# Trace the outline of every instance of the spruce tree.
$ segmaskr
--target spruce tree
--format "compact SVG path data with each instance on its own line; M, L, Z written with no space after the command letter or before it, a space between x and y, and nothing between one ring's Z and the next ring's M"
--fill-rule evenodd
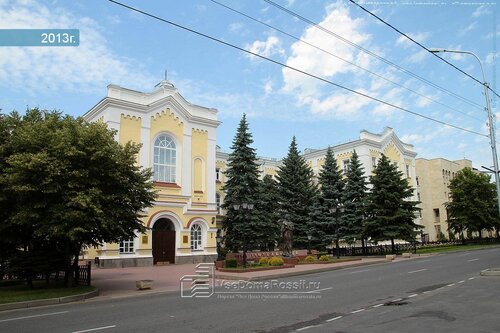
M406 180L402 178L403 174L398 170L396 165L391 163L387 157L383 154L375 170L375 174L369 178L372 185L371 191L368 195L368 201L367 208L368 218L365 223L367 235L374 241L390 240L393 252L395 251L394 240L401 239L412 242L421 226L414 223L415 214L418 209L417 207L418 201L413 201L407 200L413 196L413 190Z
M355 240L361 240L363 244L366 237L364 228L365 216L365 206L367 187L366 177L364 175L364 169L355 150L350 161L350 165L345 179L346 183L345 188L343 193L344 211L343 217L345 229L345 237L347 242L352 242Z
M344 182L332 150L329 146L326 154L324 163L320 171L318 180L320 188L315 198L311 215L311 231L313 238L314 245L318 246L320 249L324 249L326 246L331 245L333 240L337 241L347 232L342 222L340 208L343 202L342 194L344 187Z
M283 159L282 166L278 169L277 174L280 204L280 217L291 221L294 225L295 229L293 233L294 241L294 247L301 248L307 247L308 241L307 236L309 232L308 227L309 214L311 209L311 205L316 192L316 187L313 182L313 172L303 157L299 153L296 143L294 136L290 145L287 157Z
M223 207L226 211L226 215L223 221L223 228L225 232L225 246L234 252L240 249L244 251L244 255L246 255L246 251L255 248L259 238L264 231L260 228L257 205L259 186L259 175L258 166L256 162L256 156L255 149L250 146L253 142L252 136L249 130L245 113L240 122L231 148L232 150L228 160L228 167L225 173L227 180L223 189L226 194Z
M260 182L260 186L258 206L259 219L262 226L261 228L264 232L259 241L259 246L262 251L273 251L275 246L279 241L281 232L278 215L278 203L279 203L277 183L270 175L265 175Z

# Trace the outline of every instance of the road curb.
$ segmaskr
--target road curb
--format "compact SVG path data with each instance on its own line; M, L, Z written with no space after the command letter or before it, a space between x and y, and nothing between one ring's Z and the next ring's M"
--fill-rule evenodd
M337 270L355 267L392 262L384 258L380 260L362 263L358 263L346 266L325 267L313 269L305 271L299 271L283 273L279 273L271 275L259 276L252 277L236 276L232 276L220 274L215 274L214 279L225 280L253 281L258 281L289 277L304 275Z
M20 302L0 304L0 312L3 311L18 309L38 307L42 306L53 305L68 303L72 302L83 301L90 298L95 297L99 295L99 289L94 290L94 291L82 294L67 296L57 298L34 300Z

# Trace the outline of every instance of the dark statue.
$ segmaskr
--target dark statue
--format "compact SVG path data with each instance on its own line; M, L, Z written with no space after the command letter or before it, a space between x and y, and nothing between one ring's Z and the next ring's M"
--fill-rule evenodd
M292 257L292 252L293 234L294 226L293 222L286 220L281 220L281 228L283 243L282 252L283 250L283 256L286 257Z

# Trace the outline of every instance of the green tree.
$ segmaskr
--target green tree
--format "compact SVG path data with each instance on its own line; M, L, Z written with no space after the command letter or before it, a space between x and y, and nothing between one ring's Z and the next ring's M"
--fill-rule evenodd
M345 237L348 242L351 242L355 240L361 240L364 248L364 242L366 238L365 231L365 210L367 187L366 177L364 175L364 169L355 150L351 158L349 168L345 179L346 183L343 194L344 210L343 218L345 227Z
M141 220L141 212L152 205L155 198L150 169L140 169L136 164L139 145L129 143L122 146L114 140L115 131L109 130L104 123L90 123L54 112L43 112L30 109L21 119L14 113L10 117L15 126L11 128L10 135L5 145L9 153L6 159L5 167L0 176L0 183L9 193L11 202L5 224L6 230L16 230L19 244L26 258L38 258L45 248L53 248L66 266L70 285L78 264L78 256L84 246L100 246L105 242L115 242L134 237L136 231L144 232L145 228Z
M274 250L275 245L279 242L281 230L278 220L278 205L279 201L277 183L270 175L265 175L260 183L259 199L258 203L259 219L262 224L262 227L265 232L263 233L262 237L259 241L261 250L266 251L270 251Z
M481 230L492 230L496 228L498 234L499 219L495 185L490 182L490 177L487 175L473 172L470 168L465 168L456 173L455 177L450 181L449 190L450 188L451 201L445 204L448 214L448 229L456 233L461 234L465 231L469 233L474 232L478 232L481 238Z
M295 228L293 233L294 241L294 246L298 248L304 248L308 246L309 220L309 216L312 203L316 193L316 187L313 182L313 172L305 160L299 153L296 143L295 137L293 137L287 156L283 159L282 163L277 172L278 186L280 205L279 210L281 218L285 218L293 223Z
M227 212L223 221L223 228L225 231L225 246L234 251L242 248L245 261L247 250L251 250L257 246L265 231L259 218L258 206L257 205L259 190L259 175L258 166L256 162L256 156L255 149L250 146L253 142L252 136L249 130L245 113L240 122L231 148L232 150L228 160L228 166L225 172L227 180L224 186L225 196L223 207Z
M372 188L368 195L368 201L367 208L368 218L365 222L367 236L376 241L390 240L393 253L395 250L394 239L401 239L412 242L415 241L415 237L418 229L423 228L414 223L415 214L418 210L417 206L419 202L409 200L413 195L413 190L406 180L402 178L403 174L398 170L396 165L391 163L383 153L374 173L370 178Z
M328 147L324 163L321 168L318 179L319 186L319 190L315 198L310 215L311 217L311 230L313 244L322 250L327 246L331 245L334 240L338 246L339 239L348 233L341 217L342 214L340 210L343 205L343 198L342 194L344 189L344 182L332 150Z

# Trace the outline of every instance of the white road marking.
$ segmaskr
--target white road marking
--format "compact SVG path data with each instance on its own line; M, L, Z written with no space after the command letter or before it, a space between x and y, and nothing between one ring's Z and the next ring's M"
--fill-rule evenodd
M306 292L304 293L317 293L322 291L329 290L333 289L333 287L329 287L327 288L319 289Z
M329 322L337 320L343 318L343 316L339 316L326 320L326 322Z
M451 284L446 285L450 287L455 285L455 283L451 283Z
M427 291L422 292L425 294L432 292L432 290L429 290Z
M297 329L296 331L300 331L315 327L314 325L310 325L312 326L308 326Z
M385 305L382 303L380 304L378 304L371 307L375 308Z
M85 330L75 331L71 333L80 333L96 331L101 330L112 328L116 327L116 325L109 325L111 326L106 326L95 328Z
M67 313L70 311L60 311L62 312L58 312L43 314L28 316L12 318L8 319L0 320L0 322L5 322L19 320L25 319L36 318L46 316L56 315L61 314Z
M472 277L468 278L468 280L473 280L474 278L475 277Z
M409 295L408 298L412 298L418 296L418 294L411 294L413 295Z
M360 309L358 310L352 311L351 314L359 313L360 312L365 311L365 309Z
M398 298L391 301L392 302L397 302L402 301L402 298Z
M459 284L464 283L466 281L462 280L457 283Z
M427 269L422 269L418 270L407 272L409 274L417 273L418 272L427 271Z
M353 274L365 272L370 271L370 269L364 269L366 270L362 270L351 272L348 274Z
M459 257L464 256L470 255L472 253L468 252L460 255L458 255Z
M478 258L474 258L476 259L471 259L467 261L470 262L471 262L479 260Z

